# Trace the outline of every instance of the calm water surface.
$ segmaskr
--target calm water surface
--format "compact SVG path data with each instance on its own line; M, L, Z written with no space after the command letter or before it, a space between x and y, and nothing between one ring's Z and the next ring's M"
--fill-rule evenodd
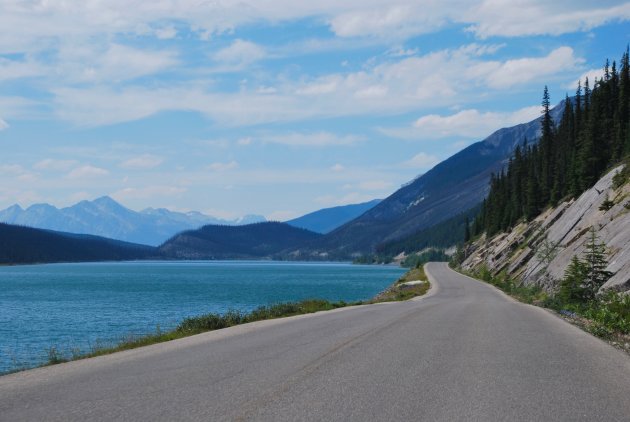
M290 263L234 261L188 262L137 262L64 264L0 267L0 373L23 367L30 367L46 362L49 348L53 346L66 353L74 349L85 351L98 344L112 344L129 334L138 335L175 327L183 318L209 312L224 312L229 309L248 311L260 305L311 298L352 301L370 298L388 286L403 273L403 269L387 266L363 266L335 263Z

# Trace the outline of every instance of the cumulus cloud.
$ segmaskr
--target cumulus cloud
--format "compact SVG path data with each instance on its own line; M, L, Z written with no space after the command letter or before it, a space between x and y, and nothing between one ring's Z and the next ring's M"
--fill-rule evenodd
M485 0L466 8L457 20L470 23L469 30L481 38L493 36L518 36L550 34L555 35L580 31L587 31L611 21L625 21L630 19L630 3L614 4L617 2L610 2L606 4L584 1L562 0L550 2L543 0Z
M83 165L85 166L78 167L74 169L65 176L69 179L79 180L84 179L97 178L109 175L109 171L105 169L97 167L90 165Z
M470 138L478 138L487 136L498 129L528 122L540 116L541 106L530 106L511 112L484 112L474 109L463 110L451 115L444 116L436 114L431 114L420 117L410 127L394 128L380 128L381 132L392 137L415 140L423 140L453 137Z
M154 2L139 0L117 0L86 2L82 0L72 0L61 2L26 2L15 0L6 0L0 15L0 24L6 36L0 40L0 52L33 51L50 39L93 38L114 38L115 34L152 35L160 39L176 37L176 30L172 24L184 25L201 39L207 39L255 22L279 23L313 18L325 21L338 37L368 37L405 38L438 30L451 22L464 24L478 37L559 34L588 30L611 21L624 21L630 19L630 3L608 2L595 3L582 0L559 0L552 2L541 0L486 0L473 2L466 0L362 0L299 2L290 2L286 0L266 0L239 2L222 0L209 2L170 0L161 0L157 8Z
M143 155L136 157L131 158L121 163L120 167L128 169L138 170L151 169L156 167L160 165L164 160L164 158L149 154L143 154Z
M169 50L163 51L136 48L120 44L106 44L102 45L89 42L65 45L59 50L58 62L50 65L59 73L61 78L70 83L83 82L99 83L104 82L111 83L129 80L148 75L155 74L172 67L178 63L175 52Z
M448 106L478 97L480 90L505 90L544 77L550 77L575 69L581 62L569 47L560 47L541 57L530 57L503 61L483 59L484 46L476 44L454 49L446 49L419 56L396 58L350 73L334 73L317 77L295 80L279 79L272 94L243 86L237 92L216 92L203 80L192 80L159 87L133 86L110 86L103 84L85 87L65 87L52 89L58 117L82 125L97 126L141 119L163 111L182 110L199 112L224 125L235 126L295 121L308 119L386 113L394 113L433 107ZM298 144L296 136L280 138ZM303 139L303 144L315 144L326 143L320 135L320 142L307 142Z
M479 72L484 74L488 85L493 88L508 88L514 85L531 81L566 70L575 69L577 65L582 63L583 60L576 58L572 48L564 46L556 49L552 51L546 56L538 58L525 58L510 60L500 63L495 62L489 63L483 63L475 68L471 69L472 73Z
M236 39L227 47L220 50L213 55L213 58L217 61L222 63L239 67L242 67L265 58L267 54L264 48L252 42L239 39Z
M576 90L580 82L583 88L585 81L587 77L588 78L590 86L592 89L595 79L599 80L604 77L604 70L600 68L596 69L592 69L585 72L580 75L580 77L567 86L567 89Z
M445 2L427 1L422 6L408 2L401 2L397 4L382 2L379 8L370 7L363 9L355 9L338 15L331 19L330 24L331 28L338 36L349 37L365 36L392 37L397 38L431 32L443 26L446 22L446 17L452 7Z

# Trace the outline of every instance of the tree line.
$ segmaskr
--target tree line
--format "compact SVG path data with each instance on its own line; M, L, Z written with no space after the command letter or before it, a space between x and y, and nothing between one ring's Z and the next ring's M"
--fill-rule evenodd
M548 89L544 88L542 104L541 135L538 143L529 146L525 140L516 149L506 168L500 173L491 176L490 191L472 225L472 234L477 235L485 232L490 235L507 230L522 220L531 220L547 207L556 205L561 200L577 196L594 185L610 166L630 154L630 75L629 52L627 47L620 63L606 61L602 78L594 80L592 89L588 77L579 84L575 95L572 99L567 95L563 104L563 113L560 122L554 122L550 112L550 99Z

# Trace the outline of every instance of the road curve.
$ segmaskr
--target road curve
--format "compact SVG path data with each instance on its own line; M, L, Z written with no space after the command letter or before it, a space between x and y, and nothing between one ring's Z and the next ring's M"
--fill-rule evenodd
M626 355L539 308L515 302L491 286L453 272L445 264L431 263L426 267L435 285L427 297L405 302L362 306L279 320L259 322L120 353L0 377L0 421L195 420L256 420L275 421L320 420L439 421L544 421L579 420L626 421L630 419L630 360Z

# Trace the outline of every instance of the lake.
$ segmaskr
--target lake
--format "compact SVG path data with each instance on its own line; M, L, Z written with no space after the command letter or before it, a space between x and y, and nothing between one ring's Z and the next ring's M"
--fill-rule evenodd
M261 305L312 298L351 302L371 298L395 281L406 270L391 266L368 266L339 263L316 263L237 261L170 261L166 262L131 262L58 264L0 267L0 373L20 368L37 366L47 361L48 351L52 345L65 353L75 350L87 351L96 344L113 345L126 335L140 335L155 332L158 326L163 330L174 328L183 318L210 312L222 313L230 309L249 311Z

